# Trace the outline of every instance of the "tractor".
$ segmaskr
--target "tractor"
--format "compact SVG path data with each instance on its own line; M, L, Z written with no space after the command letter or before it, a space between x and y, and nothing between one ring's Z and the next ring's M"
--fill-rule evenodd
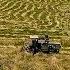
M30 36L31 42L30 40L28 45L27 43L27 47L26 45L25 50L28 52L32 52L33 54L33 55L39 52L48 53L59 53L59 51L61 47L60 43L54 43L50 42L48 35L46 35L43 37L39 37L36 35L32 35Z

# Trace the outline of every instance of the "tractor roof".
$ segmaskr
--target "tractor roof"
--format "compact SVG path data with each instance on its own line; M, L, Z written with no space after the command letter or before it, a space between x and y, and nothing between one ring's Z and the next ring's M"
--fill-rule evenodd
M30 35L30 38L38 38L38 35Z

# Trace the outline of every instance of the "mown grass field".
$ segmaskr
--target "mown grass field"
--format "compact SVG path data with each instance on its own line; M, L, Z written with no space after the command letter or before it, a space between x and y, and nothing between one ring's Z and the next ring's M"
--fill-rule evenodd
M0 70L70 70L70 1L68 0L0 0ZM34 34L39 35L43 35L48 34L51 42L52 41L60 42L62 47L59 54L47 54L39 53L34 56L32 56L32 54L27 55L27 53L26 55L24 51L25 50L21 51L21 48L24 47L24 42L29 39L28 38L29 35L36 35Z

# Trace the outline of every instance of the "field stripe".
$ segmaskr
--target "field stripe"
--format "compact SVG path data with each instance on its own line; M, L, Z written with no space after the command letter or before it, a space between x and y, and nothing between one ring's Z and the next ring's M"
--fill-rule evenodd
M20 9L23 5L23 3L21 2L19 7L13 10L17 10Z
M0 21L10 22L11 23L15 23L24 22L25 24L25 21L20 21L12 20L0 19ZM29 23L28 21L27 23Z
M18 5L22 3L19 1L18 2L13 2L14 1L10 2L8 5L11 4L11 6L7 6L6 8L4 8L4 10L1 11L6 11L6 10L14 9L14 10L20 6L16 7L16 5ZM13 5L11 3L13 3ZM16 8L15 7L16 7Z
M8 1L6 0L4 1L1 3L0 2L0 7L4 6L3 7L7 4Z
M13 1L8 1L10 2L6 2L8 3L4 5L6 6L2 6L2 8L0 8L0 10L4 10L8 5L9 4Z

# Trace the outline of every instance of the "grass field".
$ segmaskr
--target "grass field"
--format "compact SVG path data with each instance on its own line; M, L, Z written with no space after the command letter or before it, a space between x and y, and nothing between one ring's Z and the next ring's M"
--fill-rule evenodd
M70 70L70 38L70 1L68 0L0 0L0 70ZM62 47L59 54L47 54L39 53L34 56L33 56L30 54L28 55L24 53L24 49L22 52L21 49L24 45L24 43L27 39L29 35L35 35L33 34L41 35L48 34L50 38L51 42L52 41L60 42L62 46Z

